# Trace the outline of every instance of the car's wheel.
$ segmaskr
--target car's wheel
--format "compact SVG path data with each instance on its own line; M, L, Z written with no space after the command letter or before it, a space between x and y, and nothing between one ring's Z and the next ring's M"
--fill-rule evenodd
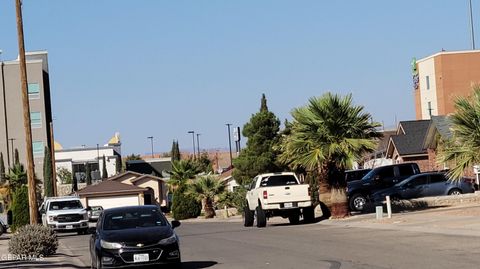
M181 269L182 267L181 258L179 258L172 264L171 268L177 269Z
M309 207L303 208L302 214L303 212L303 218L305 223L310 223L314 222L315 218L315 216L314 207L313 206Z
M360 193L356 193L350 197L349 202L350 209L354 211L361 211L365 209L365 206L367 202L366 196Z
M295 225L299 223L300 217L300 213L296 211L294 211L290 213L288 217L290 224Z
M249 208L248 204L244 209L244 225L245 227L249 227L253 226L254 222L254 217L255 213L249 209Z
M101 260L102 258L97 254L95 258L96 258L95 261L95 268L98 269L103 269L103 266Z
M449 195L461 195L462 193L463 192L459 189L453 189L449 191L448 194Z
M267 223L265 211L262 209L260 205L256 207L256 226L260 228L266 226L266 221Z

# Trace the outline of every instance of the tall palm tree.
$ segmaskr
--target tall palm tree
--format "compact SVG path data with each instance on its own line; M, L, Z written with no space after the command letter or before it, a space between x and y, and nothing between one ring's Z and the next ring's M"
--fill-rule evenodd
M16 162L13 167L11 167L5 177L6 180L0 185L0 197L6 205L10 205L12 201L12 196L17 187L27 184L27 174L22 164Z
M197 173L197 170L195 164L190 160L182 160L178 161L174 161L172 164L172 169L171 173L169 182L168 180L169 189L172 193L180 186L186 183L187 180L190 179L194 178Z
M373 151L376 145L375 138L381 137L380 133L375 130L380 125L371 121L371 115L363 111L363 106L356 106L352 104L352 98L351 94L344 97L335 94L327 93L322 96L310 98L306 106L297 108L292 111L293 120L290 132L282 138L279 148L282 152L279 157L279 161L288 165L293 169L303 169L319 175L319 185L320 199L324 216L331 216L335 218L341 218L348 215L348 206L346 192L346 184L343 174L344 170L351 168L354 160L360 159L365 152Z
M198 201L202 202L204 209L206 219L207 218L213 218L215 215L215 211L213 205L213 203L216 197L221 194L225 191L225 184L216 177L215 176L207 175L208 176L203 176L193 181L189 186L188 193L192 194L196 196Z
M439 162L453 164L450 168L449 174L451 178L459 180L463 175L466 169L480 163L480 155L478 154L480 151L480 86L474 86L472 95L468 97L459 97L455 102L456 112L449 117L452 123L452 138L450 141L446 141L443 151L439 152L438 158Z

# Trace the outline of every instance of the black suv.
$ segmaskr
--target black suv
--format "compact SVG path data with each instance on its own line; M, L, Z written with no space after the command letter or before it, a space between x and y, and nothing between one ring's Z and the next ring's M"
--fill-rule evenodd
M345 171L345 178L346 182L349 182L362 179L366 174L372 170L373 169L359 169L355 170L349 170Z
M348 189L349 206L352 211L362 211L374 192L391 187L397 183L413 175L421 173L417 163L401 163L403 164L398 164L379 167L373 169L360 180L352 181L347 183Z

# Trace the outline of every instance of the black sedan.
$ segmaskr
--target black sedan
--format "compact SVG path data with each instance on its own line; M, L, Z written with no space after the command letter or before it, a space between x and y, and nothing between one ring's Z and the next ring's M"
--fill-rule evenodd
M474 189L472 183L466 179L462 179L455 181L448 179L445 173L424 173L412 176L397 184L390 188L384 189L373 194L373 199L375 203L380 203L384 201L386 196L390 196L392 200L405 199L409 199L432 196L451 195L457 195L465 193L473 193Z
M178 235L172 230L179 226L181 222L175 221L169 223L158 206L151 205L137 206L113 208L104 210L97 223L96 231L92 236L90 240L90 251L92 268L117 268L134 267L147 265L170 264L176 267L181 267L181 259Z

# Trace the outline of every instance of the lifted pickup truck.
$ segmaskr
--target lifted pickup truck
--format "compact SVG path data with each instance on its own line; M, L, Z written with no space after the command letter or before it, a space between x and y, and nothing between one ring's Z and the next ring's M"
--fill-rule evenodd
M314 218L314 210L309 192L309 186L305 184L301 184L296 175L291 172L260 174L255 177L248 190L246 196L247 204L245 209L244 226L248 227L253 226L255 219L257 227L265 227L269 217L280 216L284 218L288 217L291 224L299 224L301 214L305 222L313 222Z
M87 212L88 208L84 208L79 198L75 196L70 196L66 197L47 197L40 207L40 211L42 218L42 223L43 225L51 228L56 231L73 232L78 232L78 234L86 234L88 229L88 216Z

